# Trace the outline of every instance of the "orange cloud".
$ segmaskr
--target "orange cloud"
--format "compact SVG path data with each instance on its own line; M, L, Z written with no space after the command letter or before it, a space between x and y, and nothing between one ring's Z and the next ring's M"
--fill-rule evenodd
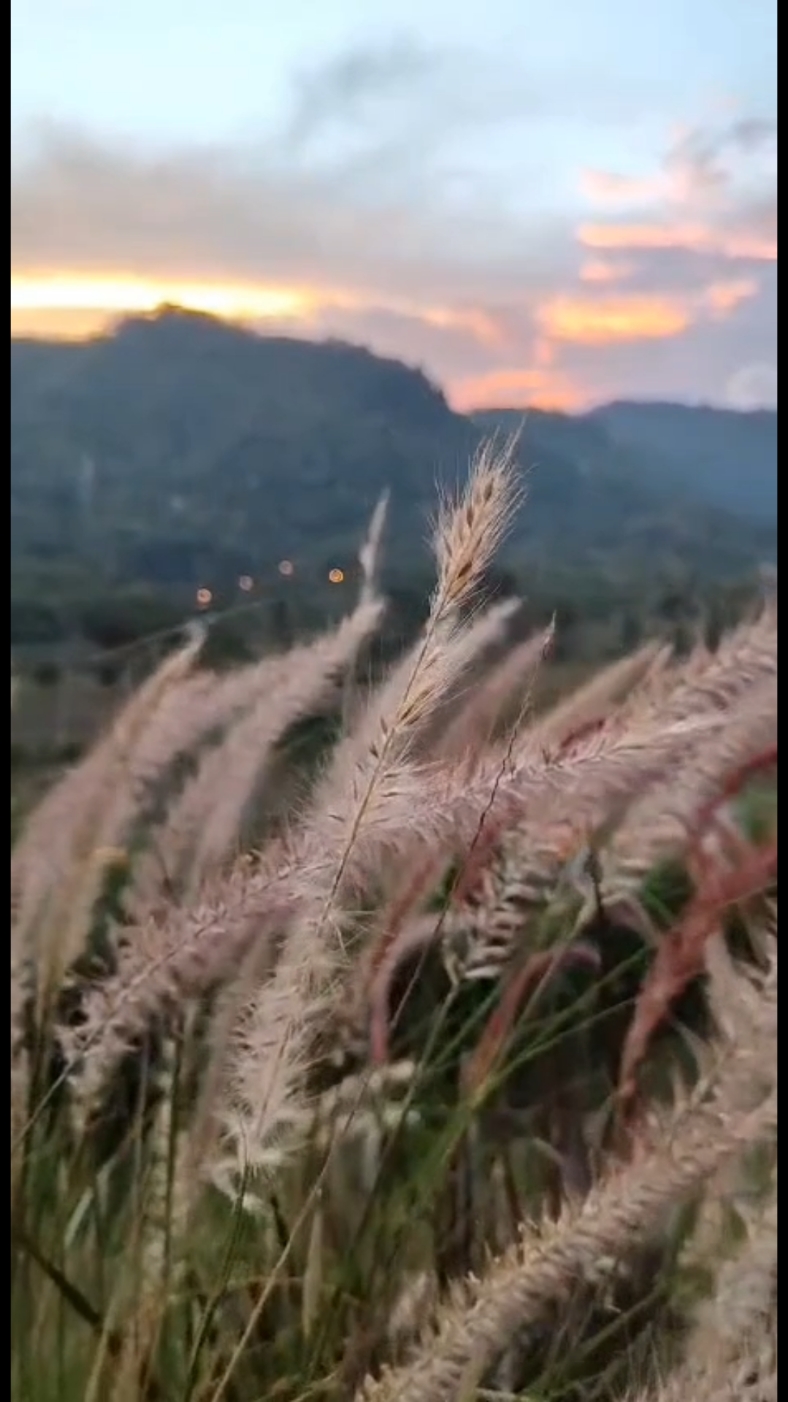
M715 316L723 318L736 310L740 304L756 295L758 291L758 284L753 280L743 280L736 281L714 283L704 290L702 297L703 305Z
M11 338L23 338L83 341L105 332L114 318L105 312L73 309L42 309L11 308Z
M299 288L211 281L144 278L132 275L99 275L36 273L11 273L11 335L51 336L77 339L98 333L120 315L151 313L164 302L241 323L293 324L293 328L318 329L321 319L335 311L363 313L371 309L370 300L331 289ZM421 305L384 295L374 298L374 309L405 315L436 328L464 331L481 345L500 348L505 338L502 328L491 315L479 309Z
M537 314L544 333L556 340L591 346L596 346L633 341L669 338L680 334L692 324L692 318L687 308L674 299L656 296L636 296L601 299L562 296L544 305Z
M580 280L586 283L604 284L624 281L635 271L632 263L613 263L599 259L592 259L584 263L580 271Z
M470 377L454 385L451 392L451 402L460 413L487 407L530 407L568 412L582 409L588 406L589 400L585 392L561 377L539 368L498 369L475 377Z
M540 336L534 345L533 350L533 357L535 365L541 369L549 368L555 364L557 357L557 347L548 339Z
M774 261L777 257L776 239L749 231L722 231L701 225L682 224L678 225L651 223L597 223L582 225L578 231L578 240L586 248L602 251L620 250L624 251L681 249L692 252L714 254L733 259L750 259L754 261Z

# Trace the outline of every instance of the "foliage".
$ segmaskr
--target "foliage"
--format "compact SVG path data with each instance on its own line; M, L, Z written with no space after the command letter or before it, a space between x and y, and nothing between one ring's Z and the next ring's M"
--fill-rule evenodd
M521 425L521 414L486 414L471 420L451 411L441 392L419 372L350 345L258 337L202 316L166 309L154 316L124 321L112 335L80 345L11 341L11 644L50 644L78 633L103 648L169 625L193 610L196 589L208 586L218 608L254 605L273 631L318 627L357 580L354 541L383 487L392 491L385 581L402 598L412 593L414 619L433 582L424 544L436 478L450 485L489 424ZM671 592L681 612L704 610L710 583L740 581L775 550L773 514L749 516L754 481L777 481L772 419L687 409L667 484L663 458L648 445L671 436L677 406L649 409L648 434L620 424L622 405L610 412L572 418L531 410L524 424L520 456L527 473L528 508L515 520L503 557L538 612L562 603L589 624L611 619L627 642L659 614L660 598ZM740 494L719 494L707 465L711 455L728 483L739 470ZM345 586L331 589L326 576L333 566L344 570ZM292 560L296 573L285 581L276 571L282 557ZM239 592L238 579L248 575L256 581L250 596Z
M651 643L537 710L530 705L552 635L525 649L511 608L473 612L511 498L510 465L487 454L436 531L438 586L417 642L365 692L356 683L381 616L374 549L363 547L360 602L334 629L235 666L206 669L199 635L167 654L105 723L94 744L27 813L11 852L11 1391L19 1399L181 1399L199 1402L316 1399L419 1402L516 1397L564 1402L766 1396L775 1379L776 812L772 795L776 717L776 612L772 606L684 660Z

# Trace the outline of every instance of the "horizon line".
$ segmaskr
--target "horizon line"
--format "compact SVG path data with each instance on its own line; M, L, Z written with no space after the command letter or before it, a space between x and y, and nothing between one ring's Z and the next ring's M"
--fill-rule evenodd
M412 372L422 374L443 397L453 412L463 417L471 417L479 413L508 413L533 411L558 414L564 417L582 418L602 408L621 405L667 406L700 410L705 409L743 416L764 413L777 415L777 405L765 404L741 407L708 399L675 399L643 393L634 396L618 395L590 399L584 406L568 407L549 402L549 395L541 404L538 394L525 403L496 401L479 403L469 408L459 408L453 403L450 391L437 377L420 365L394 354L380 352L364 341L357 341L330 333L310 335L306 327L300 332L281 328L272 330L247 318L234 317L165 299L153 308L108 312L102 324L82 333L64 333L30 330L16 332L11 328L11 341L55 346L86 345L111 340L124 325L133 322L155 322L174 315L224 326L240 335L260 339L293 341L314 345L342 345L364 350L376 359L400 364Z

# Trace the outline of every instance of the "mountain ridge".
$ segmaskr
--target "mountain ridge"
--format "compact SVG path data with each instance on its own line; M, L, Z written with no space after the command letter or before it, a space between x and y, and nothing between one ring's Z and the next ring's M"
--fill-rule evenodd
M375 500L384 488L392 490L386 570L404 586L429 569L425 542L437 478L449 485L463 478L469 457L487 432L523 426L518 456L526 472L527 502L506 544L504 566L529 568L557 581L593 570L618 580L673 569L726 578L773 554L772 488L776 496L776 418L739 417L734 435L726 411L614 404L580 415L503 409L460 415L425 372L344 342L261 336L206 316L165 308L152 316L126 318L110 334L82 343L11 339L11 515L12 597L31 599L50 589L122 589L142 584L187 592L208 578L224 589L242 573L274 577L277 560L294 558L318 581L336 564L352 574L358 538ZM694 455L702 469L691 482L693 423L705 434ZM745 472L736 469L747 441L752 442Z

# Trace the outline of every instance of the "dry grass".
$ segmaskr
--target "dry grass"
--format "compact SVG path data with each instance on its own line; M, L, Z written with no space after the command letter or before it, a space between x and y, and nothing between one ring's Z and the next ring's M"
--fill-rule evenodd
M380 502L360 551L363 590L355 611L332 633L219 679L195 669L201 639L190 638L121 709L96 746L39 801L12 851L11 1012L12 1397L23 1399L335 1400L608 1402L771 1397L776 1385L776 811L769 800L776 752L777 617L773 602L710 652L675 661L655 642L534 714L534 693L550 691L550 633L508 648L509 606L478 615L473 594L518 502L510 451L486 447L460 501L443 507L434 533L438 583L422 639L367 698L349 697L347 679L384 606L375 584L386 506ZM326 706L345 716L344 734L283 827L266 822L290 726Z

